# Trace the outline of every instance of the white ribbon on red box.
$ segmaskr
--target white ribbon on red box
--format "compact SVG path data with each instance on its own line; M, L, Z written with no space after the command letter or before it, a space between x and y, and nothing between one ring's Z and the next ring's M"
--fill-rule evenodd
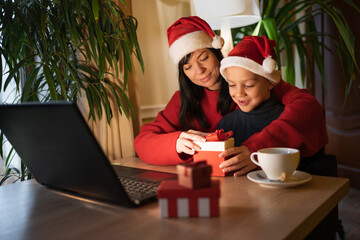
M192 217L215 217L219 215L218 204L218 198L199 198L195 199L183 198L172 199L161 198L159 201L161 215L163 218L180 217L178 218L185 217L183 218Z

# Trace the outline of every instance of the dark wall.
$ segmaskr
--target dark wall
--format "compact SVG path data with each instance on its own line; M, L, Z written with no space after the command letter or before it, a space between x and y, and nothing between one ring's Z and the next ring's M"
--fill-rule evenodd
M328 88L326 93L317 84L317 90L315 90L315 94L319 101L323 101L323 105L325 110L327 125L329 139L329 143L326 147L326 152L332 154L336 155L338 162L338 173L339 177L343 177L350 178L350 183L351 187L360 188L360 87L360 75L356 71L357 82L352 86L349 98L345 103L345 94L346 84L339 59L329 52L324 50L324 64L326 75ZM349 25L355 37L355 41L357 63L360 67L360 14L346 5L343 1L338 0L337 3L346 17ZM334 32L334 25L329 17L324 16L322 23L325 32ZM334 47L328 39L324 39L325 43L330 46L335 51ZM359 1L353 1L358 3L356 4L360 7Z

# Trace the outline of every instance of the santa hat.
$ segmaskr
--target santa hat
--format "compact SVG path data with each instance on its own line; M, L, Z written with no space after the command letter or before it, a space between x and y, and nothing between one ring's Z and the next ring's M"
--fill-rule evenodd
M224 41L220 36L216 36L207 22L200 18L196 16L191 16L189 17L183 17L178 20L168 28L167 32L169 47L170 58L171 57L175 64L178 64L180 60L188 54L196 50L204 48L211 48L220 49L223 45Z
M225 79L227 79L226 76L225 69L229 67L241 67L246 69L256 74L260 75L264 77L270 81L275 85L280 81L281 76L280 71L276 70L276 65L274 49L277 43L273 40L269 40L266 36L258 37L260 36L245 36L240 43L237 44L227 57L224 58L221 62L220 72Z

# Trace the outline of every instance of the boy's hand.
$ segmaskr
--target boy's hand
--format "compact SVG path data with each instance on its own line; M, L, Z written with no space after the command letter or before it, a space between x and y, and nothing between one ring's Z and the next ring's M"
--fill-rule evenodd
M195 154L195 150L200 150L200 148L197 144L193 143L193 141L197 141L204 142L206 141L205 135L206 137L207 133L205 133L193 130L190 130L186 132L182 132L176 142L176 149L177 153L185 153L191 155Z
M235 177L243 175L258 167L250 160L251 151L245 146L241 146L239 147L235 147L228 149L221 153L220 153L219 157L223 157L228 158L228 159L220 164L219 167L222 168L224 173L235 171L234 175Z

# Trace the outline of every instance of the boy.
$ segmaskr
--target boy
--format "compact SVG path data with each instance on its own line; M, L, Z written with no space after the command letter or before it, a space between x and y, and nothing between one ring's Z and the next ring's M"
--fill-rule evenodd
M267 39L266 36L259 37L257 36L247 36L230 52L228 57L224 58L221 62L220 72L227 81L229 86L229 92L234 102L238 105L239 109L225 116L219 123L217 128L222 129L226 132L232 130L234 134L235 142L235 146L239 146L253 134L260 131L274 120L277 119L284 109L284 107L275 97L272 93L272 89L280 80L280 72L276 69L276 63L274 59L274 53L275 41Z
M224 58L221 62L220 73L228 82L230 94L234 102L238 105L239 109L225 116L219 123L217 128L222 129L226 132L232 130L234 134L235 142L235 146L247 147L249 137L260 132L274 120L278 118L285 108L272 94L272 90L280 80L280 73L276 68L276 63L274 59L274 53L275 41L267 39L266 36L247 36L231 51L228 57ZM307 157L302 156L297 170L304 171L312 174L330 176L336 176L336 159L328 155L324 155L324 147L315 154ZM281 138L286 135L291 137L290 141L298 140L302 137L299 133L291 131L291 126L285 134L281 128L269 135L261 135L264 146L283 147L288 147L285 145L280 145L274 142L277 138ZM244 168L247 168L246 173L250 169L256 168L247 158L238 158L230 162L229 160L222 163L219 168L226 168L230 171L236 171L235 176L241 175ZM287 108L287 114L295 113L295 109ZM324 121L322 128L327 129ZM281 124L288 124L284 120ZM306 107L302 110L306 111Z

